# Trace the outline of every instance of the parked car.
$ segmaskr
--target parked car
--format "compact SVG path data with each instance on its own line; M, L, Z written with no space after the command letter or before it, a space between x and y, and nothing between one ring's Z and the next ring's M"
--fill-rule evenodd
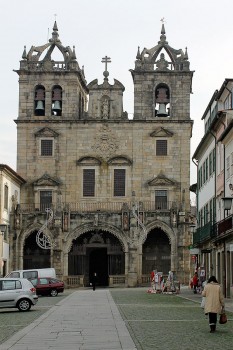
M53 296L53 297L58 295L58 293L62 293L64 290L64 282L54 278L48 277L44 277L42 278L38 278L30 279L31 282L36 289L37 294L40 295L48 295Z
M36 289L29 280L25 279L17 278L0 278L0 308L17 308L21 311L27 311L31 309L31 306L36 304L38 300L38 297L36 293Z
M25 278L29 279L41 277L47 277L47 276L51 277L56 278L56 272L54 268L32 269L34 268L30 269L24 270L18 270L12 271L5 276L5 278Z

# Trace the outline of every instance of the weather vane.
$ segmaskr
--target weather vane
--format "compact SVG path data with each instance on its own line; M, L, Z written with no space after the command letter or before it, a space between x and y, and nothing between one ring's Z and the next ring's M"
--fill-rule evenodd
M160 21L163 23L165 23L165 18L163 16L163 19L162 17Z
M55 20L56 22L57 15L58 14L54 14Z

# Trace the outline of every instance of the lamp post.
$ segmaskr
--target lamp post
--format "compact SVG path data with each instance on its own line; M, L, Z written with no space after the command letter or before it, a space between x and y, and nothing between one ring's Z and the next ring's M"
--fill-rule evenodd
M223 202L224 214L224 219L225 217L225 212L227 209L227 215L228 217L228 212L231 208L232 204L232 200L233 198L231 197L224 197L222 198Z

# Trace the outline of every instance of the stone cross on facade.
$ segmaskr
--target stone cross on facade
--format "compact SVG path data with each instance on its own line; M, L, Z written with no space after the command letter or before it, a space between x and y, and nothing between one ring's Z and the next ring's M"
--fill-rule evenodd
M107 71L107 63L111 63L111 58L107 56L106 55L103 59L102 57L102 61L100 62L105 63L105 71Z

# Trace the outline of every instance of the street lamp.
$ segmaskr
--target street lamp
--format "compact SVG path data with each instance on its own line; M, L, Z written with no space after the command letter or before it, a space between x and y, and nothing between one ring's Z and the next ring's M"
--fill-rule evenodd
M231 197L224 197L223 199L222 197L224 209L226 210L230 210L232 205L232 200L233 198Z
M6 232L7 228L7 225L5 224L0 224L0 233L4 236Z
M223 201L224 213L226 209L227 210L227 214L228 216L228 212L231 208L232 204L232 200L233 198L231 197L223 197L222 199Z

